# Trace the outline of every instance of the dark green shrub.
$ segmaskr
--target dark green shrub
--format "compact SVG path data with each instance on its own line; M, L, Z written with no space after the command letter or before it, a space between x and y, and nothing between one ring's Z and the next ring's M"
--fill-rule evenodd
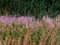
M60 0L0 0L0 14L3 13L1 14L6 14L8 12L10 14L14 14L12 15L17 14L24 15L29 16L27 15L38 17L39 18L43 16L43 15L47 15L51 17L53 17L57 16L58 12L59 14L60 6Z

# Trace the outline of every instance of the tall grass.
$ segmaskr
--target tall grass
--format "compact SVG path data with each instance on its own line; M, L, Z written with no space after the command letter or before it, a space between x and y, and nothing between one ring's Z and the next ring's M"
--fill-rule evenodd
M60 43L60 16L57 17L53 19L54 18L50 18L47 16L43 16L43 18L41 19L36 19L32 16L33 17L27 16L29 17L25 16L16 17L6 16L0 16L0 45L60 45L59 41Z

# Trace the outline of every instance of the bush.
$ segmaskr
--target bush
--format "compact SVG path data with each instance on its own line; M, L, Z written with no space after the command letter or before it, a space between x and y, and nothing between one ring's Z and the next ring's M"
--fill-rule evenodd
M60 1L58 0L48 0L50 1L46 0L38 0L40 1L36 0L0 0L0 14L3 13L1 14L6 14L8 11L8 14L13 14L11 15L17 14L24 15L28 16L28 15L32 16L32 15L39 18L43 16L43 15L47 15L51 17L53 17L57 16L58 12L59 14L60 8Z

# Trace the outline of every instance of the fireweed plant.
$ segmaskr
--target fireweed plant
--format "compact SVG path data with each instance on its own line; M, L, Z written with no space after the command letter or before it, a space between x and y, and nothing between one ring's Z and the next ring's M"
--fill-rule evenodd
M59 16L55 18L50 18L47 16L43 16L43 18L41 19L35 19L34 16L30 17L31 16L22 16L18 17L4 16L0 16L0 45L60 45L60 16Z

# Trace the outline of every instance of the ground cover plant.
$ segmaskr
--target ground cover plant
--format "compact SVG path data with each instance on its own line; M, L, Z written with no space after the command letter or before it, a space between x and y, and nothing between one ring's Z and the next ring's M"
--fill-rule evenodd
M35 17L31 16L33 17L27 16L14 17L8 16L0 16L0 45L60 45L60 16L59 16L55 18L50 18L47 16L43 16L43 18L41 19L35 19Z

